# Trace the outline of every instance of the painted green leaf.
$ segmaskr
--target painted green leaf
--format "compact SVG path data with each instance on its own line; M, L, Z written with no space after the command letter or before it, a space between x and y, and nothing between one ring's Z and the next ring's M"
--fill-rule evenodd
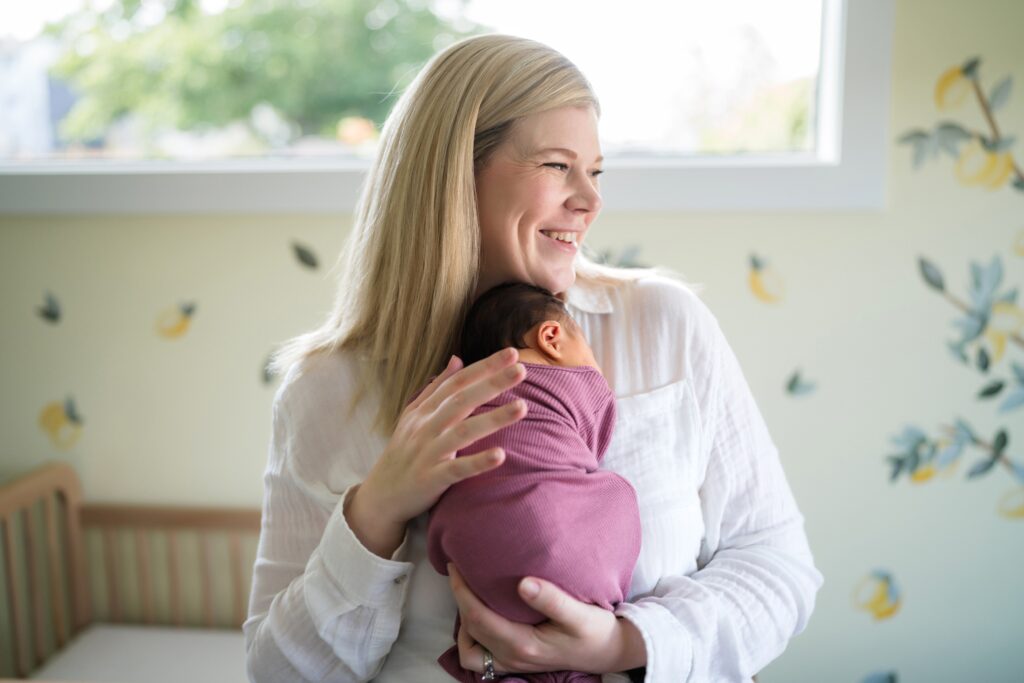
M993 459L998 459L1005 450L1008 443L1008 437L1007 433L1004 429L999 431L994 440L993 445Z
M967 478L975 478L985 474L994 466L998 459L988 458L988 459L975 463L967 473Z
M898 142L902 144L913 144L928 139L930 134L926 131L922 129L914 129L906 133L898 138Z
M755 253L751 253L750 258L750 265L753 270L758 271L762 269L764 265L764 263L762 259L758 257Z
M1018 190L1024 192L1024 177L1016 177L1013 182L1013 187Z
M308 248L294 241L292 245L296 257L301 263L309 268L314 269L318 267L318 262L314 253Z
M862 683L898 683L897 673L894 670L889 672L876 672L869 675L863 679Z
M980 58L977 57L967 60L961 68L963 74L969 78L976 78L977 74L977 70L980 64Z
M963 342L970 341L979 336L984 328L984 319L972 311L964 317L954 320L952 325L960 329L963 334ZM964 356L965 361L967 356Z
M1012 363L1011 366L1015 376L1017 383L1024 384L1024 366L1020 365L1016 363Z
M995 380L983 388L978 394L978 398L987 398L995 396L1001 392L1005 385L1002 380Z
M955 159L959 157L959 148L962 142L970 139L972 135L960 125L954 122L942 122L936 129L935 135L942 150L946 152Z
M909 474L913 474L918 468L921 463L921 459L919 454L917 451L913 451L908 453L904 464Z
M941 469L946 467L959 458L963 451L966 441L961 439L958 439L945 448L936 455L935 460L936 467Z
M989 97L989 105L990 111L994 112L1005 104L1009 98L1012 86L1012 76L1007 76L993 88Z
M1009 150L1015 142L1015 136L1009 136L1007 137L1002 137L999 141L994 143L992 147L992 151L997 152L1004 152Z
M37 308L37 312L42 318L48 322L53 323L59 322L61 313L59 304L55 297L48 290L45 295L45 302L43 306Z
M895 481L898 477L904 466L904 459L900 456L887 456L887 460L891 463L893 469L890 476L890 481Z
M80 425L84 422L78 412L77 407L72 397L68 396L64 405L65 414L72 423Z
M955 358L966 364L969 362L965 352L963 348L963 344L958 342L947 342L947 346Z
M939 291L944 291L944 280L941 271L932 263L923 257L919 257L919 266L922 276L928 285Z
M990 366L990 361L988 353L984 348L979 348L976 361L977 367L983 372L987 372Z
M998 298L998 301L1006 303L1015 304L1017 298L1018 292L1017 287L1003 294L1003 295Z

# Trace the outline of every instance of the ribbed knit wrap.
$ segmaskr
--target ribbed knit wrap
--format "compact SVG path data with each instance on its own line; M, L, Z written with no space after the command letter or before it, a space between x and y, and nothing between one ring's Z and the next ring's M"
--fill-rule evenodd
M547 579L577 599L610 610L626 598L640 549L641 531L636 493L632 485L618 474L598 468L611 438L616 416L615 396L601 372L590 366L566 367L522 362L528 372L522 382L475 409L474 416L520 398L527 402L527 416L459 451L458 456L473 454L499 445L507 456L502 466L452 485L430 511L427 539L429 560L437 571L447 576L446 564L452 561L473 593L494 611L513 621L536 624L548 619L519 598L517 583L526 575ZM600 675L561 671L507 676L502 680L538 683L600 681ZM480 675L462 668L455 645L437 660L457 680L477 682Z

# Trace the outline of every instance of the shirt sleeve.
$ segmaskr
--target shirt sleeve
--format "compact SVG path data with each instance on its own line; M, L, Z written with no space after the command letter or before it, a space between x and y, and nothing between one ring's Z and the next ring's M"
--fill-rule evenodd
M354 472L339 500L323 490L328 462L333 473L344 458L335 453L317 453L324 441L295 428L289 408L287 376L274 399L272 434L264 480L265 487L261 530L254 568L248 618L244 624L247 670L250 681L369 681L379 672L398 634L412 563L401 561L407 554L409 533L390 559L380 558L362 545L344 519L343 506L359 483ZM317 396L306 396L295 402L297 411L324 404ZM323 469L321 476L316 475L317 466Z
M702 450L707 453L706 473L699 492L706 530L695 573L662 577L652 594L619 605L616 614L632 622L643 636L647 657L645 683L746 681L783 652L789 640L805 629L824 578L815 566L804 530L804 523L782 469L779 456L739 364L716 319L694 293L685 313L690 318L684 338L689 358L687 364L701 410Z

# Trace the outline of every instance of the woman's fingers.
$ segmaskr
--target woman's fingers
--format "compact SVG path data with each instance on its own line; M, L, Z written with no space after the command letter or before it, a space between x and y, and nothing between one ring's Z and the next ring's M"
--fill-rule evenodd
M433 378L407 406L406 410L414 409L428 399L446 379L462 369L463 365L461 359L454 355L444 370Z
M442 469L442 477L446 486L450 486L458 482L497 467L503 463L505 454L501 448L493 448L476 454L458 457L437 466Z
M458 371L444 381L423 403L423 408L433 415L428 423L435 433L440 433L452 424L465 418L478 406L520 381L525 374L523 367L516 362L518 358L518 350L509 347Z
M527 414L528 410L526 403L521 398L465 419L442 434L435 444L440 453L453 453L474 443L486 436L521 419Z

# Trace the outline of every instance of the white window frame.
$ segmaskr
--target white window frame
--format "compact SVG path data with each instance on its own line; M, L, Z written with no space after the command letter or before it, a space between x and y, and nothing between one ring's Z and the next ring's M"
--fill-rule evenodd
M604 211L742 210L885 210L885 198L893 7L894 0L823 0L823 25L816 153L802 158L775 156L606 159L602 188ZM0 214L223 214L236 213L287 214L352 213L370 161L268 159L209 162L141 161L0 163Z

